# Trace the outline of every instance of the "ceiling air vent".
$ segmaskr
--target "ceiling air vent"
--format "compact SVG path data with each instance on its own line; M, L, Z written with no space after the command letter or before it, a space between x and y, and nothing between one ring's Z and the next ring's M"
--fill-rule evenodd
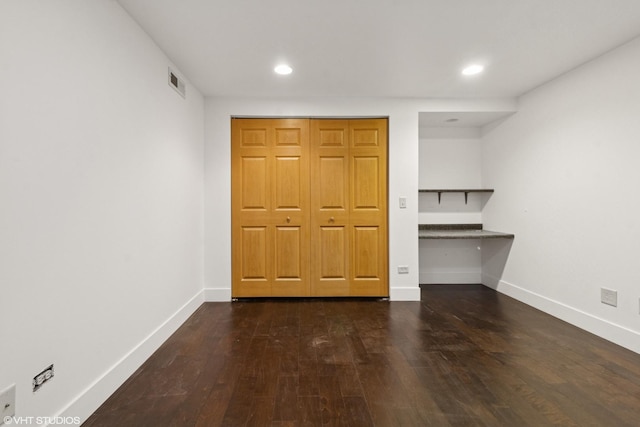
M185 82L181 79L169 68L168 71L168 84L175 90L184 98L186 93Z

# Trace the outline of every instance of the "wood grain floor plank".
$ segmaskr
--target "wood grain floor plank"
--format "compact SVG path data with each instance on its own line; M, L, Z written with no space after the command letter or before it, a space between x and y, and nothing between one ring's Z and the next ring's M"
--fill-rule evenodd
M601 425L636 426L640 417L640 356L480 285L423 286L421 302L393 302L368 299L273 299L203 304L83 425L89 427L112 426L203 426L357 426L597 426Z
M320 413L320 418L323 426L338 426L343 425L342 420L344 415L345 409L344 401L340 393L338 376L334 375L332 376L320 376L318 385L319 391Z

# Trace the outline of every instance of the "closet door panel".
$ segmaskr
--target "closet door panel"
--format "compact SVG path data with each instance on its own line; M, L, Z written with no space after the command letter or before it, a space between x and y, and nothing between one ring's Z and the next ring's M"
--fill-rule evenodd
M232 297L277 296L309 296L309 188L308 119L232 119ZM261 230L259 239L257 230Z
M268 296L388 296L387 177L387 119L232 119L232 297Z
M388 242L387 207L387 119L371 119L369 120L353 120L349 121L350 129L350 200L349 222L351 233L351 275L351 294L363 296L388 296Z
M311 294L317 296L348 296L350 291L349 274L350 267L348 226L349 214L349 129L347 120L331 120L319 119L311 121L311 230L312 236L311 257Z
M311 218L312 230L311 295L334 296L388 296L387 259L387 188L386 173L387 119L355 120L332 120L319 119L311 121Z

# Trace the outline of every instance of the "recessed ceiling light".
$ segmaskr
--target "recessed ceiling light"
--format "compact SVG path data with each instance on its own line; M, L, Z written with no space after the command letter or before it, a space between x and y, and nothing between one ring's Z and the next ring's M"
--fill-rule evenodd
M289 65L285 64L280 64L274 68L274 71L278 74L282 75L286 75L291 74L293 70L292 69Z
M468 76L475 75L480 73L484 70L484 66L479 64L473 64L466 67L462 70L462 74Z

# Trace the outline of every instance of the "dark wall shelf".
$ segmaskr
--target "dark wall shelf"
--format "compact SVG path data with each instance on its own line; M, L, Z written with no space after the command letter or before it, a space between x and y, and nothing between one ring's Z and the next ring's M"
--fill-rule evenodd
M493 193L495 189L419 189L419 193L438 193L438 203L441 204L441 197L442 193L464 193L465 197L465 204L469 203L468 202L468 193Z

